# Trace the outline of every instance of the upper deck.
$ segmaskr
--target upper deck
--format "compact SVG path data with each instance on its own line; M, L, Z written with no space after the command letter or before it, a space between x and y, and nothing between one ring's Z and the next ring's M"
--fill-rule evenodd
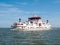
M38 20L42 18L40 17L35 15L35 16L29 18L27 19L32 20L37 19Z

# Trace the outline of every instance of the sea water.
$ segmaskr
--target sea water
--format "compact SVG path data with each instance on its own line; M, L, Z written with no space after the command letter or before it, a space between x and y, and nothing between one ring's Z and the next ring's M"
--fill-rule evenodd
M13 31L15 30L10 30L10 28L0 28L0 45L60 45L60 28L52 29L52 30L38 31L21 31L17 30Z

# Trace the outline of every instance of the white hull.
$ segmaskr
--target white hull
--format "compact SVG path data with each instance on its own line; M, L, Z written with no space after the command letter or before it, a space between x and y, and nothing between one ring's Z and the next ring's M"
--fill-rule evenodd
M21 21L14 23L13 22L12 28L13 26L13 30L17 30L28 31L35 31L46 30L50 30L51 29L51 25L48 23L48 19L47 22L44 22L40 19L42 18L38 16L34 16L27 19L29 20L25 22L19 22Z
M17 28L13 28L15 29L11 29L14 30L25 31L41 31L46 30L50 30L52 28L35 28L25 29Z

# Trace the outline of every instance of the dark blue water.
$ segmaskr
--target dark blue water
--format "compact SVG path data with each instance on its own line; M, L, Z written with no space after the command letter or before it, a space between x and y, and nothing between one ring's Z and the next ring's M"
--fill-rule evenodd
M60 29L56 28L58 29L49 30L43 31L28 31L30 32L24 31L14 31L9 29L11 28L0 28L0 45L60 45Z

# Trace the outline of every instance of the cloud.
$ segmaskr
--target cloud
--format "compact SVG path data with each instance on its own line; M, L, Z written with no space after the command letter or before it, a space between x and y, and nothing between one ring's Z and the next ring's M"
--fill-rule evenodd
M21 15L28 14L26 15L33 14L35 13L35 11L26 11L22 10L19 8L14 7L14 5L4 3L0 3L0 5L1 7L2 5L2 9L0 6L0 12L1 15L0 16L3 15L11 15L9 16L17 15ZM43 11L39 12L41 11L36 11L36 14L44 13L48 13ZM21 3L19 4L28 4L25 2ZM19 3L18 1L17 3Z
M22 11L15 7L14 6L14 5L7 4L1 3L0 4L0 16L4 15L15 14L13 13L17 14L16 13L22 12Z
M20 4L24 5L28 5L27 4L26 2L24 2Z
M1 6L4 6L4 7L0 8L0 15L1 17L3 16L4 17L5 16L5 17L14 17L14 18L22 17L25 16L26 17L34 15L36 13L36 14L48 14L49 12L46 11L37 11L35 12L35 11L26 11L26 10L22 10L19 8L14 7L14 5L6 4L3 3L3 4L0 4ZM56 13L56 12L54 12L55 14L60 13L60 12L58 12ZM54 14L51 12L52 14ZM5 8L6 7L6 8ZM4 10L3 9L4 9Z
M58 1L53 1L53 3L59 4L60 2L60 0L56 0Z
M0 3L0 6L9 6L7 7L14 6L9 4L4 3Z
M20 5L27 5L29 3L25 2L15 2L15 4Z

